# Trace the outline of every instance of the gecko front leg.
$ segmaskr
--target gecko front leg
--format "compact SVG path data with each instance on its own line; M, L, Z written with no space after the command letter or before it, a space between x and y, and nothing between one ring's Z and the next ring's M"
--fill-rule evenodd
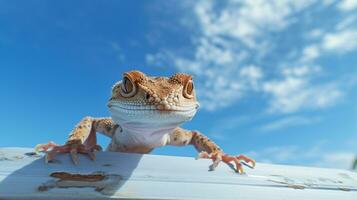
M228 164L234 161L235 167L236 172L240 173L244 173L243 166L242 168L241 160L248 164L253 168L255 167L255 161L252 159L244 155L232 156L225 153L223 151L221 148L203 134L197 131L190 131L180 128L176 128L170 135L170 139L168 143L170 145L178 146L193 145L199 153L197 159L201 158L212 159L214 163L208 168L213 171L219 164L222 161Z
M63 145L58 145L50 141L48 144L40 144L35 147L36 152L41 150L46 151L45 161L48 162L54 159L55 155L58 153L70 153L72 160L75 164L79 164L78 163L77 153L87 154L92 160L95 160L95 151L101 150L101 148L96 142L96 132L100 132L109 137L112 137L118 125L113 122L111 118L99 118L85 117L79 122L70 134L67 142Z

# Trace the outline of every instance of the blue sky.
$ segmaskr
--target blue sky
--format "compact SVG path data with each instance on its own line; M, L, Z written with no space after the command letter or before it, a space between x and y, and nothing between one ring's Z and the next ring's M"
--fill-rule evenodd
M246 153L261 162L348 168L357 152L357 1L353 0L336 1L332 0L317 1L313 0L295 1L216 1L170 1L90 1L63 1L59 2L37 1L0 1L0 103L1 146L12 146L31 147L51 140L63 144L74 125L84 116L100 117L109 115L106 105L112 84L119 80L123 72L134 69L157 76L181 72L193 74L201 106L200 110L192 121L184 125L185 128L200 130L218 143L227 153L234 154ZM155 154L186 156L196 156L193 147L165 147L154 150ZM109 140L101 136L100 141L104 146Z

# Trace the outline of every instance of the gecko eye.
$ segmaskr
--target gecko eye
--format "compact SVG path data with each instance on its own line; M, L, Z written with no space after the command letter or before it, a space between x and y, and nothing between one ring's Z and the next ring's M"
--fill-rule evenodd
M130 97L134 96L137 90L135 83L132 82L129 78L125 76L123 79L121 86L121 90L120 91L122 92L120 92L123 97Z
M194 85L192 80L189 80L184 87L183 92L183 96L190 99L194 97L193 92L194 94Z

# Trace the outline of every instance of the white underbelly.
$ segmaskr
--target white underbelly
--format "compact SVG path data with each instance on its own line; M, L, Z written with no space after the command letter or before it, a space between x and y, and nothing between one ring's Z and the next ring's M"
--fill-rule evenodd
M165 146L169 140L169 133L173 130L168 130L152 132L140 131L134 131L130 130L130 131L123 129L121 133L119 129L116 131L113 138L112 145L115 145L117 148L122 146L129 147L135 147L140 146L150 148L154 148L162 146Z

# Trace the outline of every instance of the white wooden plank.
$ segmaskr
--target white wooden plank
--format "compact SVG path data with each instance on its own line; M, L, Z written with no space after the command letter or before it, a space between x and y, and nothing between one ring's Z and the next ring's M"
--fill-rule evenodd
M357 200L357 173L347 170L329 169L289 166L258 163L256 169L252 170L246 167L246 175L238 175L226 165L222 164L213 172L208 171L208 166L212 163L208 160L194 160L193 158L149 155L129 154L113 152L97 152L97 160L93 162L84 156L79 156L80 164L76 166L72 164L68 155L59 155L55 163L45 164L42 156L28 154L33 149L21 148L0 148L0 199L88 199L212 199L245 199L249 200L262 199L266 200L275 199L320 199ZM63 172L80 175L79 180L61 180L49 175L55 172ZM105 179L93 181L82 181L85 177L94 179L99 177ZM96 177L84 176L95 173Z

